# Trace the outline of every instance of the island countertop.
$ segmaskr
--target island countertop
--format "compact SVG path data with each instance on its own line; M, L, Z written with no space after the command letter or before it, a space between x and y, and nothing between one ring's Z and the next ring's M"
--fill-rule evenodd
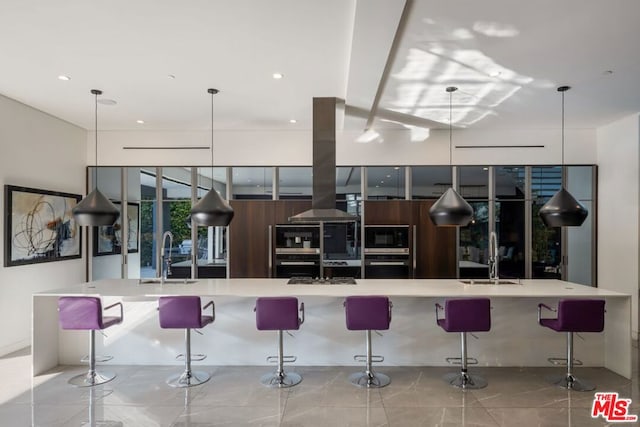
M537 320L537 307L540 302L553 307L562 298L601 298L606 300L605 329L603 333L585 334L585 340L576 341L576 355L588 366L603 366L629 378L631 373L631 296L614 291L555 280L521 280L520 284L466 284L454 279L357 279L357 285L287 285L287 279L202 279L184 283L140 283L138 279L104 279L33 294L33 327L32 342L33 374L38 375L60 364L75 364L86 351L86 332L61 330L58 326L57 299L61 296L97 296L103 298L105 306L119 300L123 302L125 314L123 323L112 327L97 345L99 350L114 356L112 364L159 365L176 363L173 356L183 350L182 335L179 331L161 329L158 323L157 300L160 296L196 295L215 302L216 321L202 330L205 335L192 338L198 351L209 355L208 362L214 365L260 365L274 350L275 335L256 329L254 307L256 298L268 296L295 296L305 304L306 320L293 339L286 339L287 352L298 356L298 365L354 365L353 354L361 354L365 336L345 328L343 300L348 295L387 295L393 302L393 318L390 329L375 339L374 350L385 357L384 364L402 366L446 366L445 358L459 353L459 337L445 332L435 323L435 305L447 298L486 297L491 299L491 330L482 334L470 344L470 350L484 366L548 366L547 357L561 354L565 347L565 335L539 326Z
M201 279L191 283L181 283L169 282L164 284L150 283L139 283L139 279L105 279L43 292L37 295L87 295L124 297L154 297L169 295L227 296L244 297L277 296L312 296L341 297L351 295L383 294L388 296L411 297L563 297L629 297L629 295L601 288L596 288L564 281L539 279L521 280L519 284L486 285L482 284L465 284L455 279L356 279L357 285L333 285L325 284L303 285L287 285L287 279Z

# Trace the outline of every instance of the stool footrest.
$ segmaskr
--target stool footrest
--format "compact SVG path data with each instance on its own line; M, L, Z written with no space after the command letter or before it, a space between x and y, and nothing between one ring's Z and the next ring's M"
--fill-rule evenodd
M458 365L462 365L462 358L460 357L450 357L445 359L449 364ZM467 358L466 361L467 361L467 365L477 365L479 361L475 358Z
M547 360L554 365L561 366L566 366L567 364L567 358L548 358ZM583 362L577 359L573 359L573 365L576 366L582 366Z
M283 356L282 358L282 362L285 363L292 363L296 361L298 357L294 356ZM265 359L270 363L277 363L278 361L278 356L269 356Z
M367 356L365 355L354 355L353 357L354 361L361 362L367 362ZM384 361L384 357L382 356L376 355L372 355L371 358L371 362L375 363L379 363Z
M206 359L207 356L203 354L192 354L190 360L193 361L201 361L205 359ZM175 360L183 361L185 360L185 356L184 354L180 354L176 356Z
M95 358L96 363L101 363L109 361L113 359L113 356L100 356L96 355ZM85 355L87 356L82 357L80 361L83 363L88 363L90 360L90 355Z

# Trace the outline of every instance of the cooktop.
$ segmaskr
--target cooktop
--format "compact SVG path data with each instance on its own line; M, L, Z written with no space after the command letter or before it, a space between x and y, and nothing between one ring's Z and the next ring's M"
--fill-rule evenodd
M316 284L323 285L356 285L357 283L353 277L343 277L323 278L301 277L293 277L286 283L292 285L312 285Z

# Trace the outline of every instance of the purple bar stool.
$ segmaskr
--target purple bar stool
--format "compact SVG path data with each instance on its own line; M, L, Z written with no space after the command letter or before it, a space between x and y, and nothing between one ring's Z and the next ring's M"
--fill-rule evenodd
M542 326L547 327L557 332L567 332L567 358L549 358L548 360L555 365L566 364L567 368L566 374L550 379L553 384L566 389L578 391L593 391L596 386L576 378L573 374L573 365L582 365L582 362L573 358L573 332L602 332L604 328L605 301L590 299L565 299L558 302L557 311L542 303L538 304L538 323ZM543 308L557 313L557 318L541 318L541 310Z
M298 309L298 299L294 297L261 297L256 300L256 305L254 309L256 316L256 325L258 330L274 330L278 331L278 355L266 357L268 362L277 361L278 366L275 372L266 374L261 377L261 383L267 387L278 388L284 388L294 386L298 384L302 381L302 377L296 373L285 373L283 367L283 362L296 362L296 356L283 356L283 331L288 330L298 330L300 326L304 321L304 303L302 303ZM298 316L299 311L301 315L300 319Z
M439 310L444 309L440 304L436 304L436 320L438 325L448 332L458 332L461 336L461 358L446 358L447 362L452 363L460 363L461 369L459 373L452 373L445 375L444 380L452 386L464 389L480 389L487 386L487 381L482 377L468 373L468 364L478 364L476 359L467 357L467 344L466 333L489 331L491 327L490 302L489 298L468 298L466 299L452 299L446 300L444 310L446 318L439 318Z
M346 326L348 330L362 330L366 331L366 355L358 355L354 356L354 361L365 362L365 371L352 374L349 377L349 381L353 384L360 387L375 388L384 387L390 383L390 379L387 375L374 372L372 368L372 362L383 362L385 357L372 355L371 334L371 330L388 330L391 321L392 313L392 304L386 296L351 296L346 298L344 303L346 318Z
M59 322L61 328L67 330L90 330L90 346L89 355L81 360L89 362L89 369L87 373L72 377L68 382L73 385L81 387L89 387L105 383L112 380L116 377L115 373L109 372L100 372L96 371L95 339L95 330L102 330L122 322L123 320L123 305L119 302L104 308L106 310L119 306L120 308L120 316L103 316L103 311L100 298L94 297L62 297L58 299ZM112 356L98 358L100 362L111 360Z
M177 358L184 357L185 363L185 370L180 374L174 374L166 380L167 384L173 387L189 387L199 385L208 381L211 377L208 373L201 371L191 371L191 361L194 360L200 361L205 359L206 355L191 355L191 340L190 336L191 329L199 329L214 321L215 317L215 308L213 300L201 309L201 301L199 296L171 296L169 297L159 297L159 319L161 328L170 329L185 329L185 341L186 353L183 355L178 355ZM211 315L202 315L201 310L205 310L211 306Z

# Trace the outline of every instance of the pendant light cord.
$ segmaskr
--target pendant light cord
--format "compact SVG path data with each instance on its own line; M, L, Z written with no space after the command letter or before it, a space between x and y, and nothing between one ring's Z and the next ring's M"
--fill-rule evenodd
M95 143L96 147L95 152L95 161L96 169L97 169L98 163L98 133L97 129L98 125L98 119L97 108L98 110L97 101L98 95L99 94L95 93ZM96 171L96 182L97 180L97 170ZM96 188L97 186L97 181L96 183Z
M565 92L563 91L561 92L562 96L562 128L561 132L562 148L562 167L564 167L564 152L565 132L565 101L564 96L565 98Z
M213 99L215 94L212 90L211 95L211 153L210 151L211 159L211 189L214 189L213 180L214 182L213 171L214 167L213 162L213 130L214 110Z
M449 157L450 169L452 166L452 95L453 91L449 91L450 98L449 107L449 142L450 148L449 153Z

